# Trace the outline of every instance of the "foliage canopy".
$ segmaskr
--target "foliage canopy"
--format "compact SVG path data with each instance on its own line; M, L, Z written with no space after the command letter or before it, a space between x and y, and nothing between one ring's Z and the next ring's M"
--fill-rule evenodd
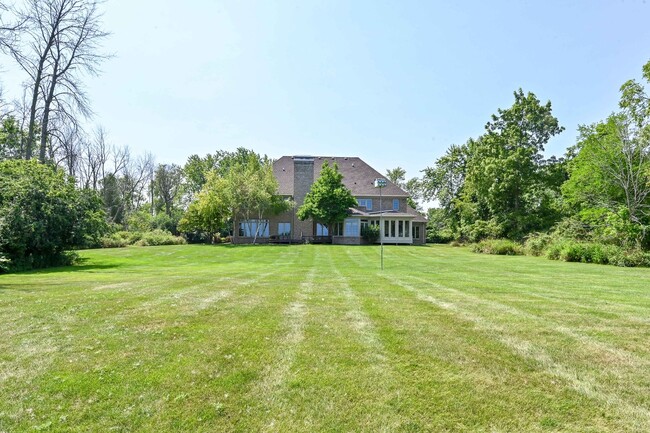
M62 170L30 160L11 160L0 162L0 255L4 256L4 270L36 268L64 264L70 260L65 251L78 247L97 244L100 237L107 229L101 201L96 192L76 189L73 179L66 176Z
M331 166L326 160L323 164L319 178L313 183L309 192L306 196L303 204L298 210L297 215L300 220L305 220L311 217L314 221L326 224L330 229L333 224L344 220L348 214L348 209L357 205L357 201L352 195L350 191L342 182L343 176L340 172L336 163Z

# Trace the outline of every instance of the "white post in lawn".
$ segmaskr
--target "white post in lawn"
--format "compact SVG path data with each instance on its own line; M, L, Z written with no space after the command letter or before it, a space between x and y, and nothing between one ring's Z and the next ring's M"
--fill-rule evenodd
M386 179L380 178L376 178L374 182L374 187L379 188L380 194L380 202L379 206L380 210L379 229L380 233L380 256L381 270L385 269L384 268L383 249L383 233L382 235L383 227L383 222L382 215L383 217L382 198L382 188L386 186L387 182Z

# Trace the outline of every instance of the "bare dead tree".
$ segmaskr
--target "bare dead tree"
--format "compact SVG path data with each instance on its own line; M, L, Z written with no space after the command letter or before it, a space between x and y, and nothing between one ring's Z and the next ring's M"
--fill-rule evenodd
M41 138L39 159L44 162L49 132L48 128L50 112L56 104L56 109L67 116L73 117L73 113L78 113L85 117L89 117L92 113L81 79L83 74L96 76L99 72L98 67L108 56L100 53L100 42L109 34L101 30L100 21L101 16L98 11L96 1L78 0L58 0L62 3L67 2L66 17L61 24L55 36L50 56L47 79L42 82L44 105L41 127Z
M130 180L130 188L126 191L125 198L129 198L133 209L138 209L144 202L147 198L148 191L148 187L152 179L152 176L155 164L153 155L150 153L145 153L145 154L135 159L125 170L124 176Z
M16 45L19 33L23 28L25 24L25 20L18 17L14 10L9 5L0 3L0 50L2 51L11 52L12 47Z
M77 178L82 154L82 150L83 130L78 126L76 122L67 122L56 125L50 132L50 144L49 148L50 152L49 158L54 161L57 166L62 166L68 174Z
M98 11L98 0L27 0L25 6L18 13L18 17L24 24L20 32L21 37L3 45L29 77L28 83L31 99L25 157L31 159L36 143L36 129L39 124L41 130L39 159L45 160L50 130L50 115L55 106L60 111L64 111L71 117L78 113L85 116L91 113L83 88L82 79L84 75L97 75L99 64L108 57L99 51L99 44L108 34L101 30L101 16Z

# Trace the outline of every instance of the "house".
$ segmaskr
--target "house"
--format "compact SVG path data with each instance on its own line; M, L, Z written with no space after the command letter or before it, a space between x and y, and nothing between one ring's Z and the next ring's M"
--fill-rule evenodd
M240 229L233 236L234 243L250 243L257 230L257 242L281 241L286 242L317 241L351 245L365 243L360 234L365 225L378 225L380 229L380 241L389 244L424 244L426 240L426 219L407 204L408 193L388 180L386 186L380 189L374 186L375 179L385 177L358 157L284 156L274 162L273 166L274 174L279 184L279 194L293 200L296 205L294 209L264 220L240 222L236 225ZM358 204L355 208L350 208L348 216L345 220L329 228L312 220L300 221L295 213L302 204L314 181L319 177L322 166L325 161L332 165L336 163L343 178L343 183L357 200Z

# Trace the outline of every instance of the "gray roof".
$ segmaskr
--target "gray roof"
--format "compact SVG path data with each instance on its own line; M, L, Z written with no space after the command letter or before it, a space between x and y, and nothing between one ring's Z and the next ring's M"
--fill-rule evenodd
M349 215L354 216L373 218L377 218L381 216L385 218L413 218L413 222L427 222L426 218L425 218L415 210L412 208L408 207L406 212L400 212L392 210L386 210L382 212L378 211L363 211L359 209L355 208L348 208Z
M387 180L387 186L382 189L382 195L386 197L409 197L407 193L358 157L336 157L314 156L314 181L320 176L323 163L327 160L330 165L337 164L340 172L343 176L343 183L352 193L356 197L372 197L379 196L379 189L374 187L374 180L377 178L383 178ZM294 190L293 184L294 180L294 167L293 156L284 156L273 162L274 174L279 184L279 193L282 195L294 195Z
M415 216L414 222L420 222L427 223L428 221L426 217L425 217L419 212L415 209L410 206L407 205L407 213Z

